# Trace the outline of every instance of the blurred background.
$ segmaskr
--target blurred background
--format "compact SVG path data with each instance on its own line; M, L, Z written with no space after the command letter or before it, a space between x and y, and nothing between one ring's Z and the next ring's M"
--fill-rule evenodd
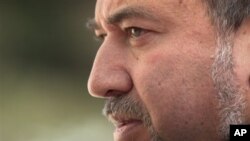
M87 80L95 54L98 48L98 43L95 43L92 33L86 29L85 23L88 19L93 17L95 1L88 0L0 0L0 141L111 141L113 127L101 114L101 110L104 102L89 96L86 88Z

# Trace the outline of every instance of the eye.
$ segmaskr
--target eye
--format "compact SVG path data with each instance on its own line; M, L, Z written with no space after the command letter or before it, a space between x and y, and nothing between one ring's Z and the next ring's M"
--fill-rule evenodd
M141 28L135 27L129 27L124 30L127 32L127 33L129 37L133 38L137 38L148 32L147 30Z

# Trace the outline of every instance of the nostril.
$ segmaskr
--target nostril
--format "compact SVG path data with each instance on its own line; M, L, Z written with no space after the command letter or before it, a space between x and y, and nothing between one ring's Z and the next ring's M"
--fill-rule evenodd
M88 81L88 89L90 93L93 97L101 98L112 97L118 97L124 94L126 94L131 90L132 86L132 80L130 77L130 76L124 68L120 68L118 69L113 67L113 65L109 64L110 65L105 64L106 66L94 64L98 66L98 67L93 67ZM99 67L101 66L103 66L104 67Z
M105 95L107 97L119 97L125 94L124 93L124 92L119 91L115 90L108 90Z

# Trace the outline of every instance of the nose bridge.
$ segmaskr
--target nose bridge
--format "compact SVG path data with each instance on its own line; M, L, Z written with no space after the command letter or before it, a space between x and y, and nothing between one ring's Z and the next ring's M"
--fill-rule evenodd
M126 57L125 52L119 46L119 45L114 43L107 39L102 45L99 49L96 56L90 75L88 82L88 88L89 92L92 96L99 97L111 96L114 94L119 94L125 93L131 89L132 85L132 81L129 74L126 69Z

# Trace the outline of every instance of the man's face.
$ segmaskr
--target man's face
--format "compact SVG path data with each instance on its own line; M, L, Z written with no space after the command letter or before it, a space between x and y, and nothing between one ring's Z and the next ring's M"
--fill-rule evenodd
M216 45L216 38L204 5L198 0L102 0L98 0L96 5L95 26L95 32L97 36L104 39L97 54L88 83L88 88L91 95L108 99L104 111L105 115L116 124L116 129L114 132L114 137L116 141L142 141L161 140L166 141L199 140L217 140L217 133L216 129L219 124L218 109L218 101L211 77L211 68Z

